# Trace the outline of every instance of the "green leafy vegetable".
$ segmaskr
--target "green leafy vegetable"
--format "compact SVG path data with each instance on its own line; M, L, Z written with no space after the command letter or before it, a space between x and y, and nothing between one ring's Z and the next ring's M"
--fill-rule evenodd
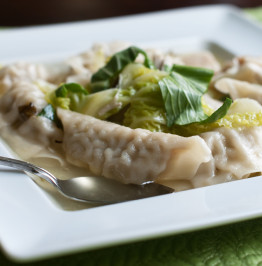
M122 89L110 89L96 93L88 94L86 90L80 85L75 83L67 83L69 84L64 84L59 87L49 96L48 100L54 108L59 107L70 110L89 115L101 119L106 119L110 116L118 112L127 105L130 101L130 97L135 93L134 89L130 88Z
M151 131L165 131L167 127L166 126L166 120L165 111L160 89L158 83L159 80L168 75L166 72L155 69L150 69L141 64L136 63L132 63L127 66L124 69L120 74L119 79L119 83L118 85L121 91L124 90L132 91L132 95L130 95L129 103L125 109L124 118L122 124L131 128L142 128L147 129Z
M64 83L66 84L62 84L60 87L59 86L55 92L57 98L58 97L67 97L69 93L78 93L87 95L88 94L87 90L83 88L80 84L76 83Z
M119 89L115 88L102 91L88 95L81 103L81 107L79 107L77 111L81 113L89 115L101 119L106 119L112 115L118 113L122 109L129 103L131 98L135 91L132 87L124 89Z
M168 75L168 73L161 71L157 69L150 69L141 64L137 63L131 63L123 69L119 76L119 80L118 87L122 89L127 89L125 88L131 87L135 89L137 91L144 87L145 86L147 86L151 84L157 84L160 79Z
M214 74L214 72L213 70L204 68L196 67L182 65L178 65L174 64L171 69L171 72L174 72L179 74L185 78L191 81L194 85L202 94L206 92L209 84Z
M37 115L40 116L44 117L50 120L56 124L58 128L63 128L62 124L56 113L56 111L54 107L50 104L48 104L48 105L44 107L40 113Z
M88 94L87 90L80 85L81 84L73 83L65 83L67 84L63 84L57 88L53 94L52 93L49 100L54 107L60 107L64 109L68 109L76 111L79 109L83 100Z
M219 119L225 116L232 102L230 99L226 99L222 106L212 113L206 105L202 102L202 98L206 91L213 75L213 71L208 69L180 65L166 66L163 71L156 69L144 51L134 46L132 46L124 50L113 55L107 64L96 72L92 77L89 86L91 91L90 95L81 85L74 83L63 84L50 94L48 99L51 104L46 106L39 115L47 118L53 121L61 128L61 123L56 115L55 108L59 107L93 116L100 119L107 119L124 125L133 128L142 128L154 131L166 132L184 135L188 135L205 131L211 128L215 128L219 126ZM143 64L135 63L135 60L140 53L145 57Z
M63 84L60 86L53 92L47 97L48 99L49 104L45 106L42 110L38 115L38 116L42 116L52 121L60 128L62 128L62 124L58 117L56 113L56 107L61 107L61 108L74 110L78 108L82 99L84 96L86 97L88 93L87 92L80 84L74 83L66 83L68 84Z
M216 110L215 112L205 119L206 120L201 121L202 124L212 123L222 118L227 114L228 110L230 107L232 103L232 99L228 98L226 98L226 99L221 107Z
M170 75L160 80L159 83L165 107L167 119L167 126L170 127L174 125L184 125L197 122L210 123L224 116L232 102L228 99L214 114L209 117L204 112L201 101L203 94L207 91L207 87L212 77L213 72L202 68L189 67L185 66L178 66L176 65L171 69L177 72L171 72Z
M160 90L157 82L153 83L147 83L143 85L131 99L130 105L125 114L123 124L131 128L140 128L147 129L154 132L165 132L167 131L165 110L161 95L161 91Z
M124 69L124 67L133 62L134 62L138 55L140 54L144 55L145 58L144 65L149 68L155 68L153 64L145 52L141 49L134 46L132 46L128 48L113 55L109 62L103 67L96 72L92 77L90 87L91 85L91 92L96 92L114 87L115 86L118 79L118 76L120 72Z

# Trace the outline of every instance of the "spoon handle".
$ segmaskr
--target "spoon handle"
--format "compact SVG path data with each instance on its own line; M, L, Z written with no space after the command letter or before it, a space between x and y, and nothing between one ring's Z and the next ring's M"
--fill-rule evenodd
M53 175L46 170L42 168L27 162L15 159L0 156L0 165L4 165L10 167L27 172L34 174L44 179L51 184L58 188L59 188L58 181Z

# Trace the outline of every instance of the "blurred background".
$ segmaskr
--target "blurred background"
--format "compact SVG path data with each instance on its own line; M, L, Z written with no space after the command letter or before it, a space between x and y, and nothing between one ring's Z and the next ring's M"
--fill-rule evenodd
M211 4L231 4L243 8L248 8L262 6L262 0L240 0L218 1L208 0L204 1L196 0L148 0L97 0L0 0L1 11L0 20L0 26L23 26L47 24L95 19L142 13L154 11L170 9L182 7L195 6Z

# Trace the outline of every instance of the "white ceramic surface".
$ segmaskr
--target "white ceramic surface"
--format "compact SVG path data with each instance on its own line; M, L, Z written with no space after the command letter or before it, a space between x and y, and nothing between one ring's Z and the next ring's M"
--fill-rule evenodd
M50 199L46 193L33 182L26 175L0 167L0 239L2 248L6 254L14 259L23 261L37 259L84 250L173 234L204 228L257 217L262 215L262 178L259 177L162 196L118 204L76 211L66 211L58 207ZM206 49L211 50L223 59L230 58L232 54L241 55L245 54L254 55L261 55L262 29L259 25L244 17L240 10L230 6L223 5L181 9L127 17L40 27L6 30L0 31L0 64L21 60L52 62L85 50L95 42L117 40L126 40L145 47L155 47L170 48L180 52L185 52ZM0 155L7 155L9 151L1 144L0 149Z

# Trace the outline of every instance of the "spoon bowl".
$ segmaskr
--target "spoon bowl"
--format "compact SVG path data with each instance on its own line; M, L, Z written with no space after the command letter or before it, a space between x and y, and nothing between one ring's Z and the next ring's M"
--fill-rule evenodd
M152 182L147 182L141 185L133 184L125 184L115 180L102 177L87 176L85 177L78 177L66 180L57 179L56 177L46 170L33 164L24 161L1 156L0 157L0 164L33 174L45 180L54 186L64 196L73 200L97 204L109 204L133 200L166 194L174 192L174 189Z

